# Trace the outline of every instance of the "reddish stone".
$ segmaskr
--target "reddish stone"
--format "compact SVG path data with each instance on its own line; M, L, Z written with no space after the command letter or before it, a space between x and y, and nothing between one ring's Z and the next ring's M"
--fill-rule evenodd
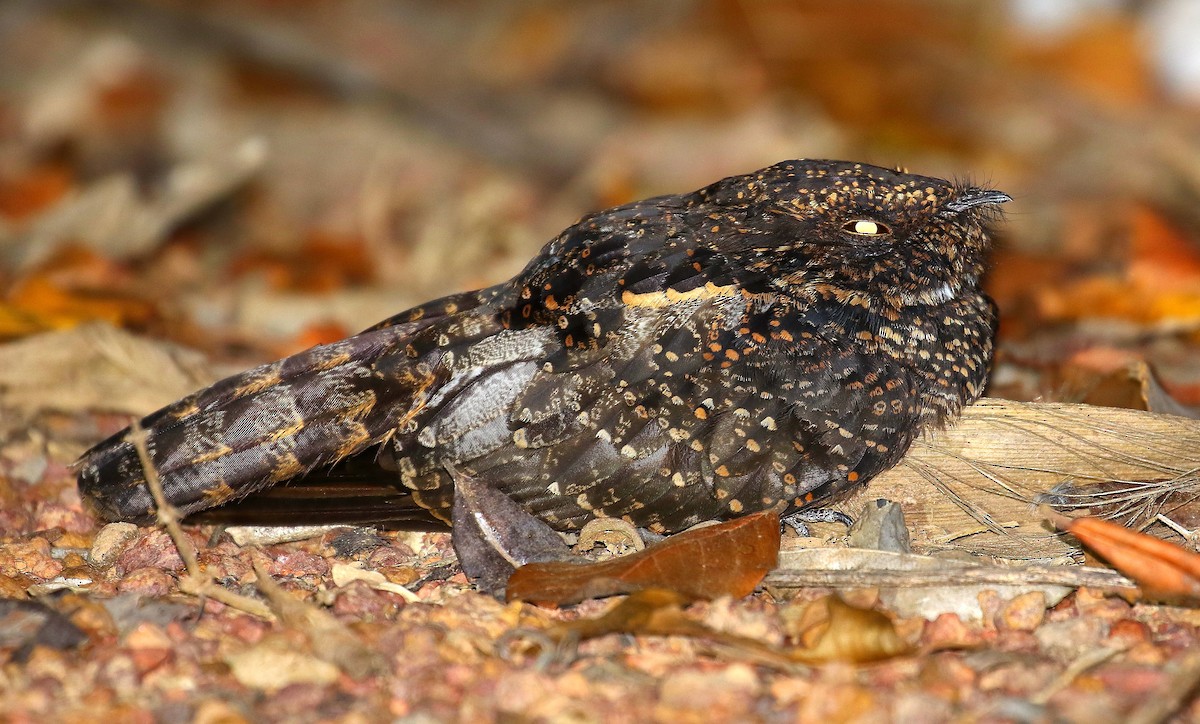
M115 567L118 575L127 576L129 572L144 568L150 568L168 571L182 571L185 566L174 543L166 532L161 530L149 530L146 534L134 540L119 554L115 562Z
M1123 647L1130 647L1136 644L1152 641L1150 627L1139 621L1132 619L1121 619L1111 625L1108 637L1110 644Z
M998 630L1031 632L1045 620L1046 606L1045 594L1040 591L1032 591L1027 593L1019 595L1003 604L994 618L994 623Z
M11 577L26 576L45 581L53 578L60 574L63 569L63 564L51 556L51 544L41 536L24 541L10 542L0 546L0 575Z
M176 578L160 568L144 567L126 573L117 583L118 591L124 593L133 593L145 597L161 597L167 595L175 588Z

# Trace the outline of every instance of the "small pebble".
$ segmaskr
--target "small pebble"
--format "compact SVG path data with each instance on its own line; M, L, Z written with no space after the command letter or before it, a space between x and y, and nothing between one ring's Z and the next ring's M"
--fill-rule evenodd
M130 523L119 522L105 525L96 536L88 555L88 562L93 566L100 568L106 568L112 564L124 549L127 544L138 535L138 526Z
M1046 596L1040 591L1032 591L1015 597L1002 606L994 620L997 629L1011 631L1033 631L1044 621L1047 607Z

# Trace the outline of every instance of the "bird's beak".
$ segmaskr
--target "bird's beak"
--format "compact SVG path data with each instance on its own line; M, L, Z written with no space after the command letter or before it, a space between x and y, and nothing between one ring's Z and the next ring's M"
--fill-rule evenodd
M945 208L951 211L960 212L980 206L1004 203L1013 200L1010 196L1000 191L972 188L964 191L954 200L946 204Z

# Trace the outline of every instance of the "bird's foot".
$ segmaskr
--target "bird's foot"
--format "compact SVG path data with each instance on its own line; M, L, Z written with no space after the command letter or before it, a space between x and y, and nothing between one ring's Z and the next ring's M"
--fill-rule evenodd
M792 528L800 537L807 537L810 533L807 523L825 522L830 523L840 523L848 528L853 524L853 520L845 514L830 508L821 508L806 508L783 516L780 521L782 525Z

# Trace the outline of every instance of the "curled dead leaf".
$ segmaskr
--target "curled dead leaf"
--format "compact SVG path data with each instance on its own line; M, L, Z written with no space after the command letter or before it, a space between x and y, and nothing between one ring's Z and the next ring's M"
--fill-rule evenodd
M846 661L860 663L881 660L910 653L913 649L898 633L891 619L879 611L853 606L836 595L831 595L805 605L796 616L787 617L790 632L803 646L788 653L798 662L815 663L834 661Z
M1113 522L1091 517L1070 518L1044 508L1045 516L1058 527L1070 533L1120 571L1138 583L1143 592L1152 599L1180 604L1200 605L1200 555L1167 541L1132 530Z

